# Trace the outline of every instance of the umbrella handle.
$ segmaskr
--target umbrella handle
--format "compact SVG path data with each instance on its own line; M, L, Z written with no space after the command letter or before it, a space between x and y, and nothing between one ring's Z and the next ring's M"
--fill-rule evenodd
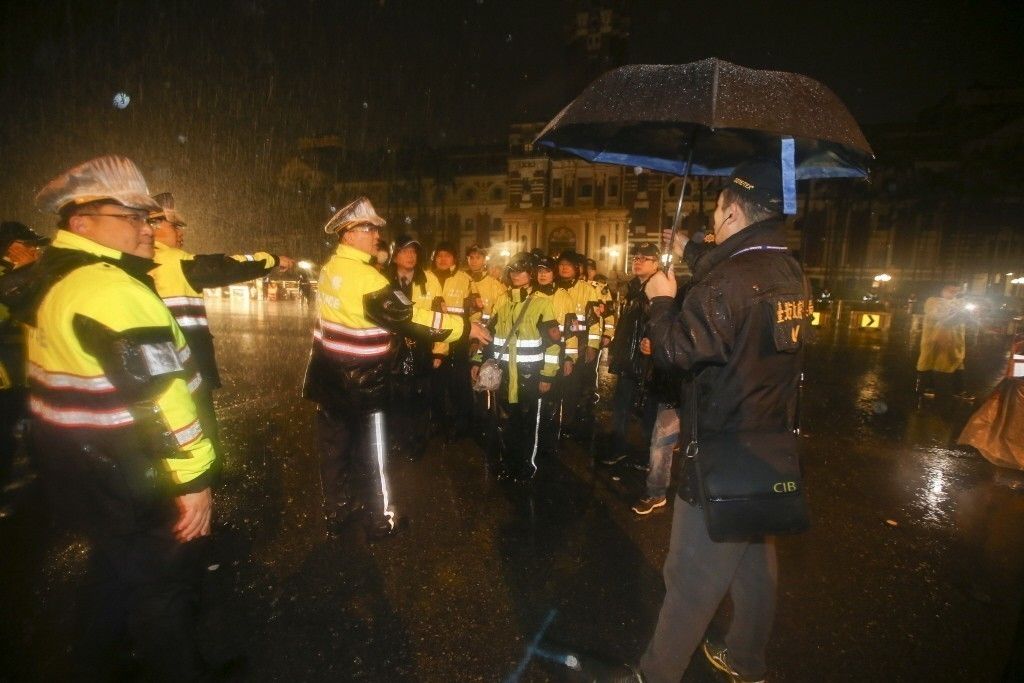
M681 225L683 202L691 170L694 151L693 139L691 141L689 153L686 164L670 236L667 244L663 246L662 261L662 266L666 275L670 274L672 267L672 250L676 235Z

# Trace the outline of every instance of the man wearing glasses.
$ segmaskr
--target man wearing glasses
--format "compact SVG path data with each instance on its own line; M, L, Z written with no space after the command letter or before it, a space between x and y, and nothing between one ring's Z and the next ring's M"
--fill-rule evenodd
M324 226L325 233L338 235L339 247L321 270L319 288L319 313L313 333L313 346L302 395L318 404L317 421L322 486L329 532L336 534L363 511L365 531L369 541L390 536L399 530L401 521L391 501L386 465L387 443L384 415L388 394L388 383L397 347L404 335L425 344L457 340L466 332L462 317L418 308L372 265L381 231L386 224L366 197L360 197L337 212ZM468 332L470 337L489 342L489 334L476 324Z
M645 346L649 306L649 302L644 292L644 287L650 277L656 273L659 267L660 248L654 243L646 243L638 246L632 260L633 279L629 281L618 324L618 333L613 339L609 348L609 372L617 375L617 381L613 397L612 440L611 451L601 462L607 465L614 465L627 457L629 448L627 436L630 417L637 399L644 395L651 370L651 359L648 340ZM650 435L654 417L652 410L644 410L643 431L645 439Z
M47 184L36 196L36 205L59 216L59 229L50 248L31 269L19 300L11 301L13 314L26 324L30 411L33 417L32 446L47 493L61 520L79 529L88 538L93 575L77 648L82 679L109 680L116 671L117 649L128 635L147 679L195 680L203 674L195 636L194 540L209 534L212 509L210 472L216 456L191 396L201 381L180 328L152 288L153 233L148 212L158 209L138 168L124 157L100 157L67 171Z

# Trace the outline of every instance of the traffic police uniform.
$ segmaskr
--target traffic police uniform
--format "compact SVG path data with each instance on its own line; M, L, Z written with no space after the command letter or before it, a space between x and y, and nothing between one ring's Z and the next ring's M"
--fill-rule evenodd
M473 314L472 319L478 319L485 326L489 325L497 301L507 291L507 287L500 281L489 274L485 270L478 274L467 273L471 280L471 293L479 302L480 310Z
M441 411L434 422L445 427L449 438L461 435L467 430L472 408L472 393L469 375L470 347L468 337L456 341L448 340L434 345L434 359L440 359L441 364L434 372L432 384L432 404L436 410ZM466 272L455 269L446 273L432 268L426 271L427 289L434 296L432 310L460 317L468 324L473 307L470 278ZM446 406L450 406L451 412L446 412ZM445 248L439 245L436 251Z
M196 395L197 403L203 414L209 437L219 447L218 433L212 393L221 386L215 355L213 336L210 332L203 294L204 289L224 286L263 277L277 266L277 257L263 252L241 255L207 254L193 255L179 248L155 241L154 261L158 266L149 273L155 282L156 290L181 327L203 379L203 385ZM151 214L151 218L162 218L177 226L186 225L174 208L170 192L154 196L162 209Z
M553 382L559 369L559 335L551 298L531 286L509 289L507 295L501 297L492 317L493 341L474 357L474 364L481 364L485 359L496 358L503 369L502 382L498 391L497 414L500 455L504 472L516 478L530 478L537 472L536 458L540 444L541 402L539 382ZM534 270L530 254L519 254L510 264L510 270L518 265Z
M410 460L420 459L427 446L430 429L430 400L429 396L433 354L432 345L409 335L403 335L397 341L397 350L390 383L390 408L388 416L394 426L393 444ZM423 257L422 247L418 241L407 235L400 235L394 242L391 250L392 256L410 246L417 253L417 262L410 277L399 275L393 257L384 272L394 289L399 290L418 308L425 311L432 311L434 296L428 291L426 276L421 264Z
M409 299L393 288L385 276L372 265L373 256L342 242L321 270L319 288L319 313L313 335L313 345L304 383L303 395L318 404L318 433L322 483L329 523L336 528L364 508L368 514L368 534L373 537L394 532L398 519L391 503L386 471L386 437L384 411L387 401L388 383L400 334L407 335L427 343L456 340L465 332L461 317L416 308ZM365 196L342 208L324 227L328 234L369 225L379 228L385 225Z
M588 414L591 393L585 387L592 387L593 379L586 370L594 365L594 360L588 363L586 349L593 349L594 355L600 347L601 339L600 319L595 312L595 307L600 303L596 291L588 282L577 278L558 278L552 299L554 311L562 334L562 341L566 358L574 362L574 371L564 380L562 393L564 425L575 428L581 407ZM578 274L580 266L577 253L565 252L559 256L559 262L568 261L574 264ZM585 383L588 375L591 379L589 384Z
M63 518L83 531L90 541L94 596L81 646L86 662L109 667L111 652L127 628L149 678L190 680L200 675L194 630L195 580L191 555L197 544L178 542L172 529L179 516L174 497L209 488L216 459L214 447L205 435L192 394L202 381L181 329L151 286L152 261L112 249L70 231L61 230L19 291L18 316L26 324L32 443L46 490ZM147 210L154 208L143 178L131 161L116 156L84 163L51 182L37 197L36 203L56 211L73 203L104 201ZM110 673L99 668L81 675L96 678Z

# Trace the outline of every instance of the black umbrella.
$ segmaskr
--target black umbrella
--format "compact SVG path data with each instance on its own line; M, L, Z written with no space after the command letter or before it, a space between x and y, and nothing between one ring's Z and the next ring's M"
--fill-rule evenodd
M683 198L688 175L728 175L741 162L755 158L780 158L785 212L795 214L795 180L806 178L866 177L873 153L855 120L837 97L821 83L798 74L750 69L712 58L681 65L629 65L610 71L593 82L545 127L534 144L571 153L592 162L640 167L685 177L672 230L680 225Z
M712 58L681 65L629 65L611 71L598 78L556 116L537 137L535 144L572 153L592 162L636 166L677 175L728 175L738 163L758 157L778 157L782 138L794 138L796 178L864 177L873 153L855 120L837 97L821 83L798 74L750 69ZM692 151L692 166L686 165Z

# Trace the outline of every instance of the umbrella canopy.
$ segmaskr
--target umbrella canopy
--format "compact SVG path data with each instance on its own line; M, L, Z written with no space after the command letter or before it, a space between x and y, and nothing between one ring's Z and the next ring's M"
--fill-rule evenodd
M729 175L736 165L752 158L779 158L783 138L794 138L796 178L865 177L873 152L849 111L829 89L811 78L787 72L754 70L712 58L681 65L631 65L612 70L593 82L543 129L534 144L574 154L592 162L634 166L677 175ZM692 151L692 166L686 165Z

